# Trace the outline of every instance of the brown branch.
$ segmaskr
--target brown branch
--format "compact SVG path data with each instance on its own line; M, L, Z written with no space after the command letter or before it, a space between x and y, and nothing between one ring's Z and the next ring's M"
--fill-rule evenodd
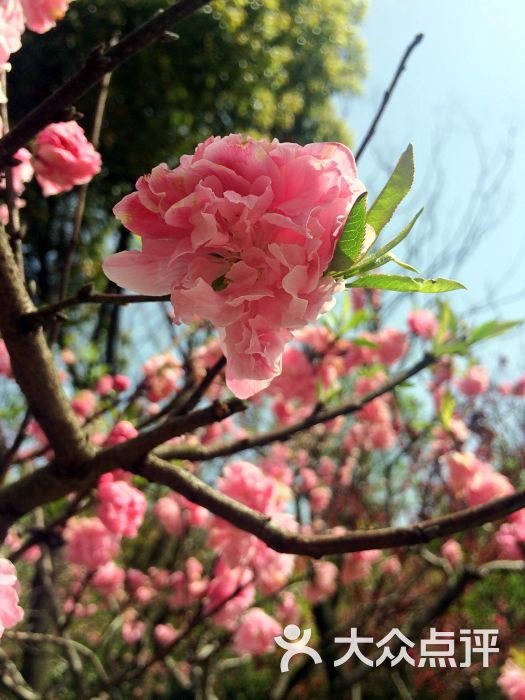
M21 329L25 331L31 331L45 324L47 319L54 320L57 318L67 319L60 313L65 309L85 303L126 305L132 303L144 303L169 301L170 295L164 295L156 296L135 294L127 295L116 293L92 293L92 284L90 283L79 289L75 295L63 300L21 315L18 320Z
M27 400L29 409L42 428L58 460L70 462L90 456L95 451L87 444L87 439L63 391L52 356L41 329L26 333L21 332L17 318L35 310L30 298L24 286L23 279L4 231L0 227L0 331L10 356L13 374Z
M245 408L245 403L237 399L226 401L216 401L208 407L184 416L176 417L126 442L102 450L95 456L89 454L67 463L54 462L4 487L0 492L0 541L2 532L7 530L16 520L40 506L58 499L74 491L83 491L95 485L97 479L105 472L118 468L130 469L150 451L163 442L201 427L224 419Z
M170 28L206 4L206 0L182 0L165 10L156 14L149 20L137 28L112 47L99 46L93 50L82 68L30 112L7 134L0 141L0 165L5 164L8 157L14 153L51 122L71 118L68 112L77 100L99 81L106 73L111 72L128 59L157 40Z
M385 549L394 547L419 545L500 519L525 506L525 489L476 507L463 509L454 513L406 526L368 530L358 530L339 535L299 535L287 532L272 524L270 517L253 510L219 492L185 469L177 467L151 454L145 461L132 471L152 481L165 485L239 528L256 536L276 551L309 556L317 558L328 555L373 549Z
M355 154L356 161L358 161L374 135L378 124L391 98L395 88L402 73L405 70L406 64L412 52L423 39L425 35L419 32L407 48L400 62L392 80L388 88L384 94L383 99L375 116L363 140Z
M315 425L329 421L339 416L350 415L362 409L366 404L387 393L434 363L437 359L432 355L427 353L416 363L411 367L395 375L379 388L365 395L358 401L347 401L333 408L317 410L304 419L293 424L257 435L213 447L191 447L185 446L167 447L158 451L158 455L166 459L187 459L193 461L207 460L232 455L245 450L261 447L278 441L285 442L297 433L305 430Z

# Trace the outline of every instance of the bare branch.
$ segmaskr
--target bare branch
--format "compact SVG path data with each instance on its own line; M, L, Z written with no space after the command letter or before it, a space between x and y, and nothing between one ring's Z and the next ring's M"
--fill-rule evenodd
M169 295L156 296L135 294L127 295L116 293L92 293L92 284L90 283L79 289L74 296L21 315L18 320L21 329L28 332L37 328L45 324L47 320L53 321L58 318L62 320L68 320L60 313L65 309L87 303L124 305L132 303L144 303L170 301Z
M367 133L356 152L355 157L357 162L374 135L378 124L392 96L393 92L411 54L424 37L423 33L418 33L407 48L400 62L392 80L388 88L384 94L383 99Z

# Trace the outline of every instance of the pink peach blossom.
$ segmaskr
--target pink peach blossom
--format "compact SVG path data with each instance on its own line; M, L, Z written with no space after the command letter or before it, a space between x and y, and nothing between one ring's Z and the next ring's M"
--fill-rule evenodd
M20 49L21 45L21 36L25 29L24 20L24 16L20 0L0 0L0 68L4 66L9 60L10 55Z
M62 19L67 11L69 4L72 0L20 0L22 5L25 17L25 22L28 28L37 33L44 33L53 28L58 20Z
M172 353L167 352L150 358L143 364L143 372L145 377L148 399L153 402L158 402L168 397L181 387L184 372L180 364Z
M74 121L50 124L37 135L33 163L36 177L45 197L69 191L76 185L88 183L101 170L101 159L100 155L86 137L83 129Z
M299 622L301 615L299 607L295 596L291 591L287 591L282 594L281 599L276 609L276 615L283 626L290 624L296 624Z
M518 396L524 398L525 396L525 375L524 375L517 380L512 389L512 393L514 396Z
M115 424L110 433L107 439L106 444L110 446L119 444L137 436L138 432L131 422L124 420Z
M204 614L210 614L216 624L230 630L234 629L238 619L243 612L250 607L255 598L255 587L253 583L253 575L248 569L240 567L230 567L223 559L219 559L215 568L214 575L209 584L206 596L206 603L204 609Z
M380 570L383 575L388 576L399 576L401 572L402 568L401 562L397 556L390 556L383 561L380 565Z
M234 636L232 645L237 654L244 654L261 655L269 652L273 650L275 646L274 637L279 636L283 628L276 620L265 612L260 608L255 607L246 612Z
M118 392L122 392L126 391L130 388L131 384L131 380L128 376L121 374L116 374L113 378L113 389Z
M158 520L165 531L169 534L177 536L183 532L186 526L181 508L176 499L172 496L165 496L158 499L154 505L152 511L154 515Z
M313 580L306 588L304 594L306 598L310 603L314 604L325 600L336 591L337 584L337 580L339 572L338 568L333 562L327 561L313 561L313 567L314 575Z
M194 156L183 156L178 167L172 171L163 163L137 182L137 191L124 198L114 209L115 215L133 232L142 237L142 251L119 252L105 261L104 272L119 285L148 294L169 293L178 319L189 323L196 317L207 319L218 329L221 346L227 358L226 380L230 390L243 399L263 390L281 371L282 351L294 332L334 305L333 294L341 285L325 272L332 258L343 224L358 196L366 190L358 178L352 153L340 144L326 143L303 146L287 143L257 141L234 134L224 138L212 137L197 147Z
M452 567L456 568L461 562L463 558L463 552L461 547L459 543L454 539L450 538L443 543L440 550L443 557L449 562Z
M144 622L131 617L123 623L122 630L122 635L123 639L127 644L132 645L137 643L143 638L146 626Z
M95 412L97 399L95 394L91 391L87 389L84 389L75 396L71 402L71 405L75 413L80 417L86 419L90 417Z
M102 396L105 396L110 393L113 389L113 379L111 375L106 374L99 378L96 385L96 392Z
M129 537L135 537L143 521L147 506L147 502L143 493L123 480L115 478L113 474L109 473L103 475L99 480L97 492L98 502L97 515L111 533L118 535L123 535Z
M525 700L525 669L518 665L511 659L508 658L501 670L497 683L508 700Z
M91 581L93 587L97 589L100 594L104 596L114 595L118 590L122 588L125 578L125 574L124 570L112 561L109 561L99 568L96 572Z
M464 378L457 381L458 388L465 396L474 397L486 392L489 386L489 376L487 371L484 367L478 366L474 366L469 368Z
M0 338L0 376L8 377L12 377L10 358L7 348L4 341Z
M102 566L115 557L119 550L119 539L107 529L103 523L97 518L75 518L69 521L64 531L64 538L66 542L65 559L70 563L81 565L93 571Z
M155 625L153 632L154 638L159 645L164 646L168 646L172 644L177 639L178 633L176 629L171 624L167 623L165 624L159 624Z
M19 163L11 168L12 185L15 193L18 197L22 195L26 184L32 179L34 172L32 164L32 154L25 148L20 148L14 155L14 159ZM5 189L6 185L5 176L3 173L0 177L0 189ZM19 208L25 204L22 200L18 200L17 204ZM2 134L3 130L0 122L0 137Z
M417 309L412 311L408 314L407 321L408 325L411 332L425 339L433 338L437 332L439 324L434 314L429 309Z
M15 566L8 560L0 557L0 638L6 629L12 627L22 620L24 614L22 608L18 605L19 599L18 593L19 587Z

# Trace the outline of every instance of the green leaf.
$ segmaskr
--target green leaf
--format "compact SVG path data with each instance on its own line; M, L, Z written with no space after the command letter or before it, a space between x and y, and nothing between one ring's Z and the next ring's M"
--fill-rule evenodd
M414 278L401 275L389 274L370 274L358 278L346 285L348 287L355 287L395 291L408 292L436 293L450 291L458 289L466 289L463 285L457 281L440 278L432 279Z
M389 221L400 203L408 193L412 185L414 173L413 146L410 144L400 158L393 172L385 186L368 212L367 221L375 230L378 235L382 229Z
M454 411L456 403L454 398L450 392L446 392L442 398L440 404L440 417L444 427L447 431L450 427L450 423L453 416Z
M419 272L416 268L409 264L401 260L395 255L392 253L388 253L385 257L389 258L389 261L393 262L399 266L412 272L419 274Z
M360 252L365 239L366 227L366 217L367 193L363 192L357 199L353 205L335 249L333 258L326 272L345 272L357 258Z
M495 320L492 320L481 325L474 329L467 337L467 343L471 345L487 339L492 338L504 333L513 328L521 325L522 321L518 320L513 321L499 322Z
M378 347L377 343L375 343L366 339L362 338L355 338L351 340L352 344L360 347L364 347L372 349L377 349Z
M522 321L511 321L501 322L494 320L486 322L459 338L455 337L444 343L437 342L433 352L436 356L448 354L466 354L471 346L485 340L496 337L516 327L522 325Z

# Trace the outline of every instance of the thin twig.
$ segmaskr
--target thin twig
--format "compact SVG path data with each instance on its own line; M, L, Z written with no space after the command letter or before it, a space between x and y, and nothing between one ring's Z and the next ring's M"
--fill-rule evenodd
M73 228L64 262L58 297L59 302L66 299L72 269L75 252L79 242L82 223L85 211L89 182L78 188L78 198L75 210ZM95 112L94 122L91 135L91 142L96 150L99 144L104 112L107 100L111 78L111 73L107 73L103 78ZM56 340L59 330L59 324L56 323L51 334L50 342L53 344Z
M6 638L10 638L21 642L40 643L51 643L64 647L75 648L81 654L89 658L91 661L100 678L105 681L108 679L107 674L99 659L93 651L80 642L55 635L46 633L27 632L11 630L7 630L4 634Z
M21 328L26 331L31 331L45 324L47 319L53 320L60 317L62 321L67 319L61 315L61 312L65 309L87 303L98 304L111 304L124 305L132 303L145 303L169 301L169 295L162 295L154 296L137 294L127 295L115 293L92 293L92 285L88 284L81 288L74 296L46 306L31 312L21 315L18 320Z
M354 155L357 162L373 137L378 124L392 96L394 90L403 71L405 70L406 64L412 52L423 39L424 35L419 32L405 51L392 80L388 88L384 94L383 99L375 116L363 140Z

